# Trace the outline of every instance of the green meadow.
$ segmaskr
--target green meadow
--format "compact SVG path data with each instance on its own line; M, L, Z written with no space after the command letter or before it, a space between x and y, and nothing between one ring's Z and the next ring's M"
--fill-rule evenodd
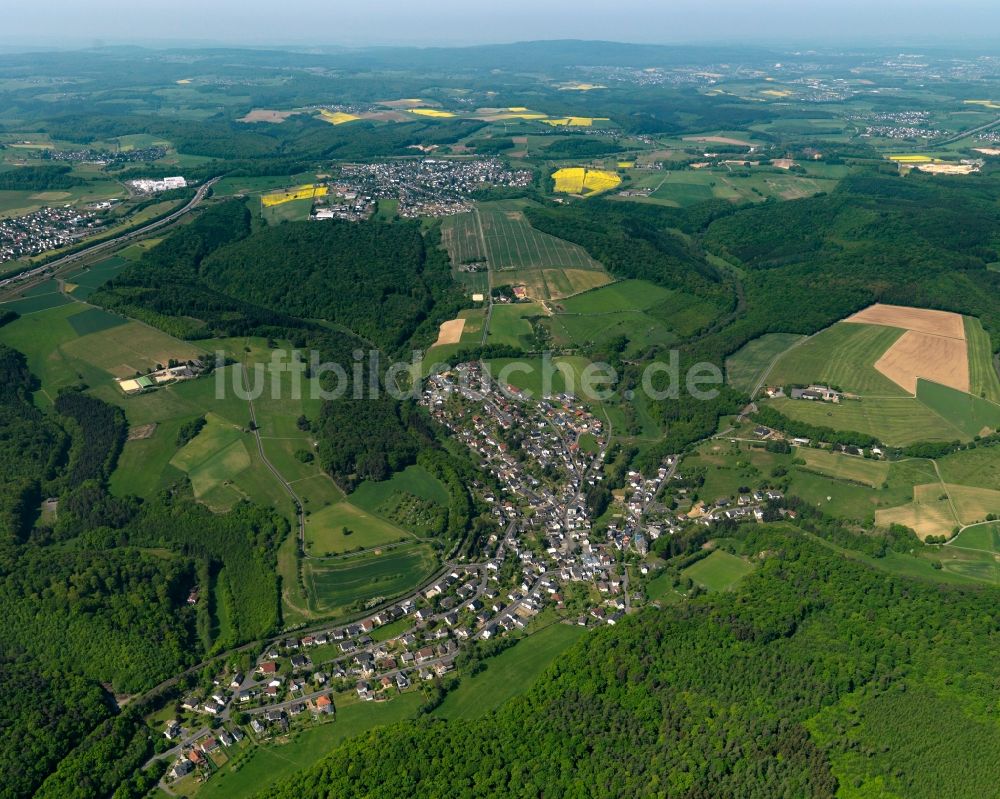
M682 575L689 578L697 584L710 591L723 591L732 589L745 577L753 571L753 566L742 558L722 550L715 550L709 555L683 570Z
M433 715L449 720L478 718L498 707L509 699L529 689L538 676L559 656L586 634L579 626L556 622L529 635L498 655L487 660L485 669L472 677L464 677L458 687L449 693Z

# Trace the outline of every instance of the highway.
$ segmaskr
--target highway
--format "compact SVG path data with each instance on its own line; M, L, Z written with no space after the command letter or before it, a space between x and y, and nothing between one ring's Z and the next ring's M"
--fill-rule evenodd
M6 289L23 282L63 268L84 258L106 250L113 249L127 242L175 221L195 208L204 200L209 190L221 177L215 177L200 186L195 195L185 206L160 219L138 229L98 243L71 254L0 281L0 290Z

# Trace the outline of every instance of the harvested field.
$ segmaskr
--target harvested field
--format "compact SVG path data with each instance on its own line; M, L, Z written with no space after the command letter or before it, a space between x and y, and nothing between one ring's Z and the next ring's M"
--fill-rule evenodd
M876 524L884 527L893 524L900 524L912 528L921 540L925 540L928 536L941 536L950 537L954 528L958 525L945 487L940 482L914 486L914 502L894 508L877 510L875 516Z
M437 346L451 344L455 344L460 342L462 334L466 321L463 317L443 322L440 326L437 340L433 346Z
M879 372L913 395L917 394L917 378L923 378L965 392L970 391L969 366L965 340L907 330L882 356L874 365Z
M943 311L891 305L877 303L842 320L849 323L860 323L887 326L958 339L965 340L965 330L963 318L960 314Z

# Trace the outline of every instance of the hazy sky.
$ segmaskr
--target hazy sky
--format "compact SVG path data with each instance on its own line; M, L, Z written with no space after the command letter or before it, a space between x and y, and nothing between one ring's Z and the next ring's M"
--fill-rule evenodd
M727 41L822 43L949 43L970 39L1000 44L1000 7L995 0L840 0L486 0L257 0L46 0L39 2L13 0L16 11L4 14L0 38L5 44L41 44L148 43L158 40L259 44L369 45L374 44L470 44L558 38L571 38L663 43Z

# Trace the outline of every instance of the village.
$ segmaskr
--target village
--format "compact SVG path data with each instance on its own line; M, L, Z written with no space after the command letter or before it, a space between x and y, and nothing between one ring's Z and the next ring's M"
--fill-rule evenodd
M450 565L420 590L349 624L332 626L270 642L242 672L223 671L180 697L164 722L163 735L168 747L157 756L171 761L163 785L190 779L209 780L228 750L260 743L305 726L332 721L341 702L380 702L436 684L452 672L469 644L530 633L542 619L587 627L616 624L643 596L631 593L623 555L640 560L648 553L648 541L679 528L681 518L666 519L656 497L675 472L677 459L672 456L649 478L629 470L616 521L597 533L586 500L587 489L602 482L608 443L602 421L572 395L562 393L535 399L513 386L497 386L475 362L429 378L419 401L481 460L483 475L471 488L491 510L497 529L485 543L481 562Z
M339 168L339 174L331 184L331 192L345 198L345 203L330 206L331 211L317 214L316 218L354 218L377 200L397 200L399 217L409 218L446 216L471 210L469 195L485 186L526 187L532 183L532 173L528 170L514 170L498 158L448 159L438 158L409 158L367 163L345 164Z
M31 256L66 246L92 234L101 227L101 223L94 214L68 206L58 207L45 207L26 215L0 220L0 263Z

